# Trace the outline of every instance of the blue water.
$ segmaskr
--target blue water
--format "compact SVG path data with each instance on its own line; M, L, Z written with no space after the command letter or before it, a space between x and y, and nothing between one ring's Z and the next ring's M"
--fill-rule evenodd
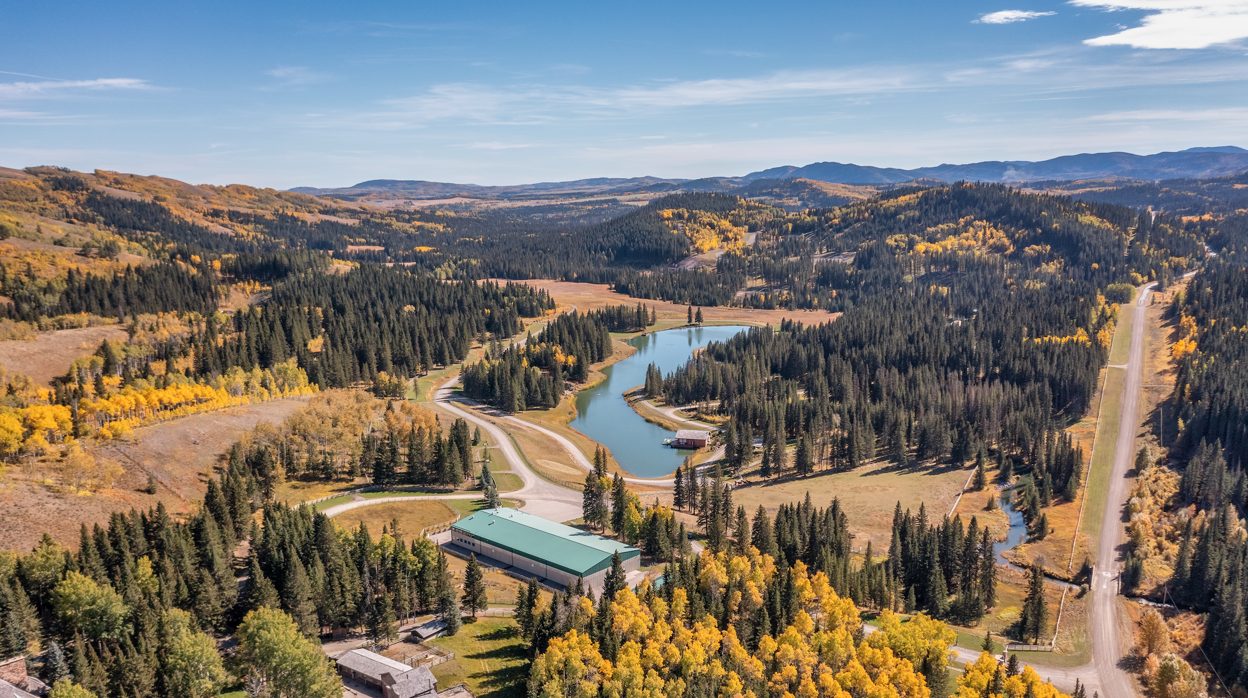
M1012 506L1012 490L1006 490L1001 494L1000 503L1002 508L1009 516L1009 528L1006 540L994 543L994 553L998 564L1014 567L1014 565L1004 558L1003 553L1015 547L1026 540L1026 525L1023 515Z
M576 398L577 417L569 424L590 438L604 445L624 470L639 477L663 477L673 472L692 451L674 449L663 445L664 439L673 438L675 433L643 420L626 402L622 393L632 388L644 385L647 366L654 362L665 376L685 363L696 350L712 342L725 340L749 328L740 326L706 326L708 327L667 330L637 337L629 343L638 349L632 356L605 369L605 380L591 389L579 392Z

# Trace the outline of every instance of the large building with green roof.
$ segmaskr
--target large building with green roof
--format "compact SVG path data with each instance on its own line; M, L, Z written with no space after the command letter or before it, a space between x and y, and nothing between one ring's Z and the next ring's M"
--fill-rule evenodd
M639 569L641 552L635 547L513 509L500 508L479 511L455 523L451 529L451 543L480 557L491 558L518 571L572 587L580 577L598 593L610 568L613 553L619 552L626 572Z

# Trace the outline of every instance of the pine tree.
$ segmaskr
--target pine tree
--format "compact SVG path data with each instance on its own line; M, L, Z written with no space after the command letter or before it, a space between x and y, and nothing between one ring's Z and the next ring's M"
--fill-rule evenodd
M608 515L605 492L600 478L594 471L587 474L583 490L583 519L586 525L602 530L608 524Z
M312 587L307 576L304 566L298 556L293 555L293 567L288 575L283 595L283 603L302 634L309 639L313 639L319 636L320 630L316 608L313 600Z
M614 600L617 594L626 587L626 577L619 552L615 551L612 555L610 569L604 579L602 595L602 603L607 603Z
M685 504L685 493L683 465L678 467L673 476L674 489L673 496L673 507L677 509L682 509Z
M367 622L370 637L375 643L392 642L398 639L398 627L391 596L383 592L374 600L369 610Z
M484 583L482 571L474 552L470 557L465 573L462 599L463 605L471 614L475 618L478 611L488 609L488 602L486 588Z
M536 577L531 577L527 585L520 585L516 605L515 618L521 630L522 638L531 639L535 620L534 612L540 599L540 592Z
M812 448L809 435L804 433L797 441L797 447L795 457L795 467L798 473L804 476L810 474L813 468L811 452Z
M273 584L264 574L259 564L258 557L253 554L249 564L249 576L246 589L247 594L242 607L249 611L259 608L272 608L277 609L281 607L281 601L277 591Z
M50 641L45 655L42 675L45 683L52 685L61 680L69 678L70 670L60 645L54 641Z
M1042 568L1037 565L1031 568L1029 575L1028 592L1025 599L1020 620L1021 633L1024 638L1038 643L1047 623L1047 604L1044 593Z
M624 481L620 474L616 472L612 484L612 494L611 527L618 537L623 537L624 530L625 516L628 504L627 492Z
M999 467L998 480L1003 483L1010 483L1013 478L1013 458L1006 456L1003 449L998 450L998 465Z
M987 487L987 478L984 452L980 448L976 460L976 470L972 485L973 491L981 491Z

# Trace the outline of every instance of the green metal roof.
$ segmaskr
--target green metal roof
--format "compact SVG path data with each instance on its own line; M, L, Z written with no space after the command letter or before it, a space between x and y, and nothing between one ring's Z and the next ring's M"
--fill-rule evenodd
M618 551L622 559L629 559L640 554L639 550L631 546L513 509L502 508L481 510L455 523L454 528L499 548L539 561L573 575L585 577L611 566L611 554Z

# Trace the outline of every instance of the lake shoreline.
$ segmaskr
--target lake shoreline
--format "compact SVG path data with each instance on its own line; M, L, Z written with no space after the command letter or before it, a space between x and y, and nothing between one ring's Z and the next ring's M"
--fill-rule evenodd
M670 373L684 364L710 343L724 341L752 327L734 323L723 325L684 325L668 329L652 329L630 336L629 343L636 351L603 370L603 380L596 381L577 392L569 413L568 429L604 446L612 455L620 470L632 477L643 479L666 479L689 456L697 456L697 451L672 448L664 444L680 429L693 427L638 405L637 386L644 382L644 375L650 364L658 365L664 373ZM716 427L707 424L704 429L711 431Z

